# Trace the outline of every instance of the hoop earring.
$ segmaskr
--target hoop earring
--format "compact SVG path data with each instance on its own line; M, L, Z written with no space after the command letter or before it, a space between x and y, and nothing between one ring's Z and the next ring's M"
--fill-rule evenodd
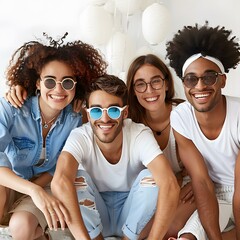
M38 96L40 96L41 95L40 90L41 89L36 89L35 91L35 95Z

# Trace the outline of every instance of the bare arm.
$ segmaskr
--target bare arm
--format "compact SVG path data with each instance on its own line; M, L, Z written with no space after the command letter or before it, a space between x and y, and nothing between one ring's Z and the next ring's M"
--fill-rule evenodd
M234 187L235 185L233 200L233 210L235 219L236 237L237 240L240 240L240 218L239 220L240 212L240 194L239 196L240 188L240 174L239 176L240 170L240 151L239 153L236 161L235 170L235 182Z
M169 164L169 163L163 154L155 158L147 167L151 172L156 183L159 187L159 192L158 196L157 209L155 215L154 220L148 239L154 240L155 239L162 239L167 232L177 208L179 197L179 191L180 189L177 182L176 178L173 173Z
M206 165L202 156L192 141L184 137L175 131L174 132L175 138L178 144L178 148L181 159L189 174L192 180L192 184L194 196L196 202L199 215L201 222L208 236L209 240L222 239L219 224L219 211L218 204L214 189L214 186L209 176L208 171Z
M61 200L64 205L67 209L70 215L70 219L66 221L69 228L76 240L80 240L90 239L82 218L78 202L76 190L74 185L74 181L76 176L76 173L78 168L78 164L74 157L69 153L63 151L60 155L57 163L57 167L51 184L51 188L54 195L60 200Z
M52 179L52 175L46 172L45 172L40 175L40 176L32 178L31 181L32 182L42 187L44 187L51 182Z

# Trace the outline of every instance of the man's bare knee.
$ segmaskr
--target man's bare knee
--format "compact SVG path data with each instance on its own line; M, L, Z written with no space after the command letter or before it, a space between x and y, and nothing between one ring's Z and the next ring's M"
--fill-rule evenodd
M87 187L88 186L86 181L85 177L81 176L75 179L75 183L74 184L77 190L85 190Z
M79 204L88 208L94 210L96 209L95 202L91 201L93 200L87 199L82 199L84 200L80 200L79 203Z

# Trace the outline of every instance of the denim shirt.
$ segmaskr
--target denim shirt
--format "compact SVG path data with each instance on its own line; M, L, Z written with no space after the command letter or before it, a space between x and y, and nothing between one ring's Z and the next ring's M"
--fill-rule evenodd
M25 103L22 108L16 109L12 106L3 98L0 99L0 167L7 167L11 169L19 176L25 179L29 179L43 172L48 172L53 175L58 157L64 145L66 140L72 129L82 125L82 118L81 114L73 112L71 104L63 109L55 122L51 127L45 141L46 155L45 161L40 166L38 164L43 146L42 127L41 116L39 106L38 97L35 96L28 99Z

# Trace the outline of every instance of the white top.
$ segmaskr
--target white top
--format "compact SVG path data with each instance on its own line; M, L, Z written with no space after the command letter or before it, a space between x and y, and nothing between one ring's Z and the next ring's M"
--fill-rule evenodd
M177 156L177 152L176 141L173 132L172 127L170 127L170 130L169 137L167 145L163 151L164 155L168 160L170 164L172 169L175 174L181 171L182 171L182 167L179 164L179 162ZM172 110L175 109L176 105L172 105Z
M83 167L89 174L100 192L111 191L129 191L134 181L141 170L145 168L150 162L162 152L150 129L142 124L138 124L129 119L125 119L123 129L123 142L121 158L117 164L111 164L106 160L98 146L94 137L91 126L87 123L73 130L68 138L63 150L71 153L74 157Z
M185 102L180 104L172 111L170 119L171 119L171 124L174 130L192 141L200 152L205 160L210 176L214 182L225 185L234 185L234 171L236 159L240 148L240 98L226 96L226 117L221 131L219 135L216 139L210 140L203 134L197 122L195 114L194 109L189 102ZM189 161L194 161L194 159L189 159Z
M181 166L180 167L179 162L177 156L176 141L173 132L172 128L170 128L170 131L168 143L166 147L163 151L164 156L167 158L170 164L172 169L175 174L181 171L182 171Z

